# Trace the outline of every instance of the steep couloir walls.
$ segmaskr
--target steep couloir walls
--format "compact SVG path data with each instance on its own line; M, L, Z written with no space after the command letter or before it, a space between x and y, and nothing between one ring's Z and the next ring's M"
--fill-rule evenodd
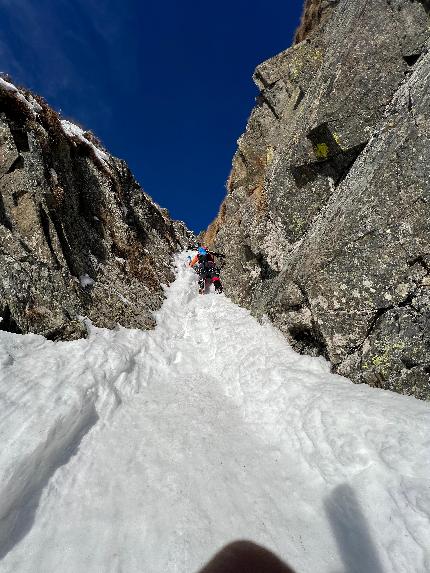
M227 185L227 194L218 216L206 233L206 240L229 254L222 275L227 294L258 316L267 315L299 351L329 358L334 371L350 377L354 381L430 399L430 36L428 2L404 0L344 0L324 2L307 1L296 45L258 66L253 77L261 91L244 134L240 137Z
M86 331L79 317L88 316L96 326L113 327L118 323L124 326L146 328L154 324L152 312L160 306L163 299L162 284L172 280L171 255L187 243L190 233L182 223L172 221L166 211L158 207L143 191L124 162L109 155L92 134L67 121L63 120L41 99L1 78L0 83L0 328L14 332L42 334L52 339L69 339L81 337Z

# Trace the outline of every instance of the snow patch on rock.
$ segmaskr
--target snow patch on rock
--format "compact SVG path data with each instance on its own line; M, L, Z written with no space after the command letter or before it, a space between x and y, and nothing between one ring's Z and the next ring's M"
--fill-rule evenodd
M67 120L61 120L62 127L65 134L73 139L74 138L88 146L92 149L99 160L105 164L109 164L109 155L94 145L90 140L85 137L85 132L80 127L73 123Z

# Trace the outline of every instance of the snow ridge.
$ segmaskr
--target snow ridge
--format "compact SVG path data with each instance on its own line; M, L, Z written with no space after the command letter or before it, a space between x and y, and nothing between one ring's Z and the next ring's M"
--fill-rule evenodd
M302 573L316 570L328 573L344 570L353 573L421 573L430 570L428 539L430 535L430 405L413 399L351 383L330 373L326 361L296 354L271 324L261 324L222 295L197 296L196 275L184 265L186 253L176 259L177 280L166 290L167 297L152 332L119 328L113 331L89 327L89 339L57 344L33 335L21 336L0 332L0 441L0 469L7 493L0 497L0 547L5 558L0 562L0 572L138 572L162 573L196 571L223 544L246 537L269 548ZM31 519L24 523L29 503L32 507Z

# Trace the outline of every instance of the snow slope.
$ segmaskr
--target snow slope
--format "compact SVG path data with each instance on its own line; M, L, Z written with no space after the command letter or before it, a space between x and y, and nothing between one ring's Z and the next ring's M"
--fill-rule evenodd
M0 331L0 573L138 573L196 572L225 542L246 538L268 547L302 573L386 573L430 571L430 404L356 384L331 374L325 361L297 355L269 324L261 325L223 295L197 296L196 276L184 266L185 254L177 260L177 280L169 288L154 331L90 329L89 339L55 344L35 335L20 336Z

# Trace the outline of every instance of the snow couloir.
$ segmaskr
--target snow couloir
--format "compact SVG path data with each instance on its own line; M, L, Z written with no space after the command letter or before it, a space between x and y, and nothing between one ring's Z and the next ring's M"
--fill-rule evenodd
M430 405L414 399L359 385L331 373L325 360L297 355L271 324L260 324L223 295L198 296L195 274L184 265L186 253L176 259L176 281L166 290L167 298L157 317L155 331L89 328L89 339L54 343L36 335L22 335L0 332L0 573L142 572L161 573L196 571L224 544L243 537L265 545L300 572L421 572L430 570L429 546L430 530Z

